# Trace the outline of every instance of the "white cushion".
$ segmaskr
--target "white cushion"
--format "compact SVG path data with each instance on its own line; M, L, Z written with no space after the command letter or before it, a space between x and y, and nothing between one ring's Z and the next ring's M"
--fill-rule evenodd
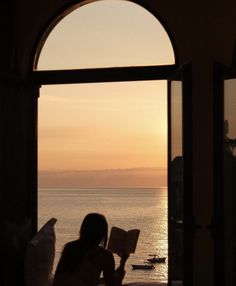
M25 258L25 286L46 286L50 285L55 254L55 239L56 241L54 226L57 220L54 218L49 219L45 224L32 239L28 244L26 249Z

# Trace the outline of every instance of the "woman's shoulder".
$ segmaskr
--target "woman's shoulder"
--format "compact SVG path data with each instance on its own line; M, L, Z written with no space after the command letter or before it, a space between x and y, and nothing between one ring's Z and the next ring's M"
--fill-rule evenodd
M70 241L65 244L65 246L73 246L78 245L79 241L79 239L75 239L77 240Z
M77 240L79 239L68 242L64 245L64 251L71 250L72 250L78 247L79 245L79 240Z

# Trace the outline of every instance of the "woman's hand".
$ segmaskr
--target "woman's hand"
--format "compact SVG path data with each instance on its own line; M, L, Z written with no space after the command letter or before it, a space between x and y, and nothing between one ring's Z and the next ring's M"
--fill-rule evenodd
M125 266L125 264L128 258L129 258L129 254L128 253L124 253L119 257L121 257L120 262L120 266L118 267L124 270Z
M124 278L126 273L124 269L119 266L116 270L115 273L116 282L116 286L118 286L122 285L122 282Z
M123 253L119 255L121 259L120 260L120 264L118 268L116 269L115 273L117 284L117 286L120 285L122 285L122 280L123 280L126 273L124 269L125 268L125 264L129 256L129 254L125 253Z

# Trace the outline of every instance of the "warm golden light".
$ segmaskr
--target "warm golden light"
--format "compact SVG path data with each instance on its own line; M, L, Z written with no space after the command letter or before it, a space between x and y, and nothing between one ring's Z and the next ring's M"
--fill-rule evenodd
M50 86L42 88L39 103L39 170L92 170L145 168L146 176L148 167L153 173L153 168L158 168L166 171L167 159L167 114L166 81L139 82L117 83ZM166 185L163 181L163 173L160 185ZM156 176L158 172L154 172L152 176ZM151 179L150 184L154 184Z
M68 15L60 22L56 26L50 34L42 50L39 60L37 70L63 69L71 69L120 66L163 65L175 63L175 59L172 45L168 35L161 24L152 14L142 7L130 1L112 0L93 1L77 9Z
M109 220L109 226L118 225L125 229L136 228L141 229L140 242L135 255L128 260L132 263L137 259L144 261L150 252L157 252L166 258L167 254L167 109L167 80L151 81L144 81L42 86L39 101L39 161L38 181L39 185L39 226L49 216L58 217L57 244L55 266L63 244L77 234L79 223L84 214L95 211L104 213ZM43 47L38 64L38 70L71 69L106 67L157 65L175 64L173 48L167 33L158 20L144 8L130 1L112 0L100 0L84 5L67 16L54 28ZM151 273L143 273L139 277L127 267L126 281L167 281L167 264L163 264Z

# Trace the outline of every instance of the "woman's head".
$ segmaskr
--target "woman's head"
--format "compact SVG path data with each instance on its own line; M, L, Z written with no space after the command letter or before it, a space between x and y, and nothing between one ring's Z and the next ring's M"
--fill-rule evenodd
M90 214L86 215L82 223L80 230L80 239L86 242L91 245L97 245L101 244L104 248L106 246L108 233L108 225L104 215L96 213L88 213Z

